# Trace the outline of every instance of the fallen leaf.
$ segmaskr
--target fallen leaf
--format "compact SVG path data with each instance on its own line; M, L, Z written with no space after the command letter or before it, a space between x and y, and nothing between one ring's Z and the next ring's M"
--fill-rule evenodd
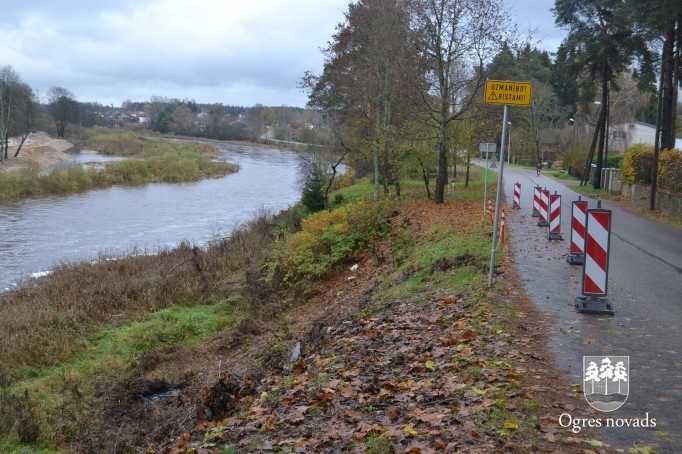
M403 430L406 435L414 437L418 435L418 434L419 433L410 426L405 426Z

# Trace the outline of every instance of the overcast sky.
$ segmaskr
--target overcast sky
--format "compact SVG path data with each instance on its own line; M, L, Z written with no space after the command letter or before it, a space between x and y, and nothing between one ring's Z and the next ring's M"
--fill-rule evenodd
M321 73L323 61L320 49L330 40L348 5L348 0L71 0L63 1L41 0L0 0L0 66L9 65L44 99L48 89L54 86L66 88L81 102L96 102L117 107L125 100L148 101L153 96L194 100L200 103L221 102L226 105L252 106L256 104L304 106L308 98L296 87L305 70ZM550 9L555 3L550 0L510 0L509 5L522 32L534 28L542 50L555 51L565 33L556 29Z

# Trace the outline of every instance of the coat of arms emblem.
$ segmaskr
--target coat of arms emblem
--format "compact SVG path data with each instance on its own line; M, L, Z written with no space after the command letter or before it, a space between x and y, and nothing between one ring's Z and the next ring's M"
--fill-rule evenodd
M621 407L627 399L629 392L629 356L583 356L583 391L586 401L595 409L604 412L614 411Z

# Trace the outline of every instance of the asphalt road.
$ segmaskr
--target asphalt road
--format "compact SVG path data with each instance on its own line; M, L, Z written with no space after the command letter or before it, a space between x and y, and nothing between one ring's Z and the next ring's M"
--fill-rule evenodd
M550 350L558 367L565 372L573 384L582 385L583 356L629 356L630 364L628 399L621 408L611 413L598 412L585 403L584 408L566 409L551 409L557 417L566 412L573 418L599 419L605 426L609 417L624 427L601 427L606 441L616 447L655 446L658 453L682 453L682 279L682 232L629 213L604 202L601 207L612 210L607 298L615 310L615 316L580 314L575 309L575 298L582 295L582 266L570 265L565 261L569 251L572 200L578 200L578 194L559 181L547 176L537 176L535 170L506 165L503 169L505 202L511 208L514 182L521 183L521 210L508 210L507 240L513 248L518 269L532 300L539 308L556 316L551 332ZM532 217L533 188L536 184L562 195L562 215L561 230L564 240L547 240L547 227L537 227L537 218ZM628 422L634 425L634 419L649 427L627 427ZM597 208L597 201L584 197L588 202L588 208ZM497 173L488 172L489 181L497 179ZM653 418L657 426L651 427Z

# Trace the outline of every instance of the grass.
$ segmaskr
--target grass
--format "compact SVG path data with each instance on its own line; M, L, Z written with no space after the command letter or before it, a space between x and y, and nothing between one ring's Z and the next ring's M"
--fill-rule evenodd
M24 393L29 397L23 408L32 410L30 420L38 423L39 433L37 440L22 444L18 438L19 404L0 406L0 417L7 416L13 421L10 429L0 433L0 450L18 453L27 446L40 447L41 452L60 452L60 447L80 437L92 419L100 418L93 403L101 399L102 392L124 379L150 355L164 349L197 344L223 332L250 326L248 320L277 320L286 330L288 325L282 307L271 303L280 299L282 288L267 280L267 264L274 260L275 244L284 232L300 232L300 209L294 209L277 217L265 212L226 239L214 242L207 250L200 250L188 244L161 250L152 255L132 255L114 260L106 256L93 263L64 264L34 286L0 295L0 379L0 394L7 393L18 403ZM365 200L373 191L373 186L365 182L340 190L352 215L350 231L357 233L355 246L366 248L384 238L395 245L390 252L400 264L400 272L409 278L388 282L376 290L376 298L383 301L414 298L426 292L457 288L465 290L487 279L482 271L489 251L489 228L479 212L483 186L474 180L468 189L458 185L455 196L473 211L460 213L466 221L455 224L444 222L425 232L417 231L414 237L393 237L376 215L386 216L389 203L377 212L366 209ZM403 185L408 203L429 203L419 182ZM308 225L324 230L323 236L346 235L346 230L326 224L326 218L311 218ZM291 291L300 293L301 285L314 286L313 279L295 284ZM386 449L383 440L376 439L376 453ZM329 272L344 261L331 263ZM362 252L349 247L348 255ZM319 376L318 380L322 385L329 377ZM279 354L289 354L285 347Z
M87 140L86 146L107 154L129 157L128 159L108 163L102 170L76 165L56 170L44 175L36 165L24 171L4 173L0 173L0 201L15 199L22 197L75 193L95 188L102 188L120 184L137 185L158 182L176 183L196 181L207 178L216 178L238 171L238 165L214 160L220 154L214 147L194 142L177 142L139 137L133 131L99 129L106 132Z

